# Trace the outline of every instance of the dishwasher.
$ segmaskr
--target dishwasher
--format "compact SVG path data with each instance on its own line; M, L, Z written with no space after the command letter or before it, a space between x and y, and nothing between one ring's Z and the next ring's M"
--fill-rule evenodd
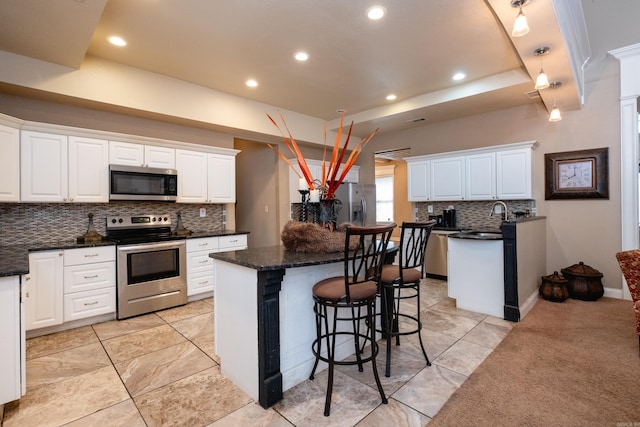
M430 235L427 245L425 259L425 276L445 280L447 279L448 271L447 261L448 241L448 234L459 232L460 231L437 230L433 230Z

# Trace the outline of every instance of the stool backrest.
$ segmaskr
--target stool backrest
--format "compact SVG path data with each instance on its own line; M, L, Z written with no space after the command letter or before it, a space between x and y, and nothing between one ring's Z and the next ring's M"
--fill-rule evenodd
M346 231L344 267L345 283L347 301L351 300L349 290L350 286L367 281L379 282L383 263L386 255L386 251L393 229L398 226L394 223L390 223L385 225L361 227L348 227ZM353 250L353 241L357 239L357 246Z
M420 269L422 278L424 274L424 263L427 243L434 225L437 221L430 221L426 222L403 222L402 225L400 245L399 264L402 269Z

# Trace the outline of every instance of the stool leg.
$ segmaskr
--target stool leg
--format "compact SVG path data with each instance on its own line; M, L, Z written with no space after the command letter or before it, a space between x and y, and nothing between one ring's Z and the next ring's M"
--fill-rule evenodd
M317 354L315 360L309 379L313 380L319 361L319 356L321 353L322 342L321 335L321 315L319 303L315 302L314 305L314 309L316 324L316 339L312 345L312 346L317 345Z
M418 323L418 332L419 342L424 356L426 361L426 366L431 366L431 363L427 355L423 342L421 334L422 326L420 312L421 314L420 295L420 283L416 284L417 300L417 316L416 316Z
M361 360L361 352L359 344L359 337L360 329L358 320L360 316L360 308L358 308L357 317L356 316L356 311L355 307L351 307L352 317L352 323L354 335L354 341L355 353L359 372L363 372L363 366Z
M334 356L336 337L337 315L338 311L336 306L333 311L333 319L331 333L329 333L329 329L327 329L327 341L328 375L328 379L325 404L324 416L330 416L330 411L334 373ZM327 316L327 307L324 305L324 312ZM325 324L328 326L328 319Z
M379 352L378 351L377 344L375 340L375 335L376 333L375 328L370 328L370 332L372 363L372 367L377 387L380 394L382 403L387 404L388 402L381 384L377 369L375 353ZM375 321L375 300L373 302L367 305L367 317L371 322Z

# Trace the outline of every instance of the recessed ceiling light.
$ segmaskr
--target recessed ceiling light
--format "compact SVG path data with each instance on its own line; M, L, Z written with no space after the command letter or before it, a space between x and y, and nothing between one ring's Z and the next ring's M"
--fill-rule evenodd
M127 45L127 42L122 38L118 36L110 36L109 38L108 36L108 41L112 44L116 46L122 47Z
M453 80L457 81L462 80L465 78L466 78L466 74L462 72L456 72L452 77Z
M296 52L294 56L296 60L301 61L306 61L309 59L309 55L305 52L301 51L297 52Z
M390 101L394 100L398 97L394 94L390 94L386 96L386 99Z
M249 79L245 82L247 86L252 87L256 87L258 86L258 82L256 80L252 79Z
M386 13L386 9L384 7L380 6L373 6L369 8L368 8L366 12L367 17L371 20L378 20L382 18Z

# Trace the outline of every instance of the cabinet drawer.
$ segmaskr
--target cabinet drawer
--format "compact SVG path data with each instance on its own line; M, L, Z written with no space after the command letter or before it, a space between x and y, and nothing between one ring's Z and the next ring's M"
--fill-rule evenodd
M208 256L211 251L201 251L187 254L187 267L188 275L196 274L200 273L213 274L213 259Z
M110 261L115 261L115 246L106 246L102 247L97 247L74 249L69 249L64 251L64 265L67 266Z
M243 234L239 235L223 236L219 237L219 247L220 251L228 251L242 249L247 249L247 234Z
M188 276L187 286L188 288L188 294L189 296L205 292L209 292L214 290L215 279L213 273L207 273L209 274L193 275Z
M115 312L115 287L101 289L67 294L64 297L64 321L66 322L98 315L111 313Z
M187 253L192 252L198 251L202 251L206 250L210 252L217 252L219 245L219 237L208 237L210 238L188 239L186 243L187 245Z
M115 262L110 262L98 263L83 265L79 265L64 267L64 294L75 292L91 290L115 286Z

